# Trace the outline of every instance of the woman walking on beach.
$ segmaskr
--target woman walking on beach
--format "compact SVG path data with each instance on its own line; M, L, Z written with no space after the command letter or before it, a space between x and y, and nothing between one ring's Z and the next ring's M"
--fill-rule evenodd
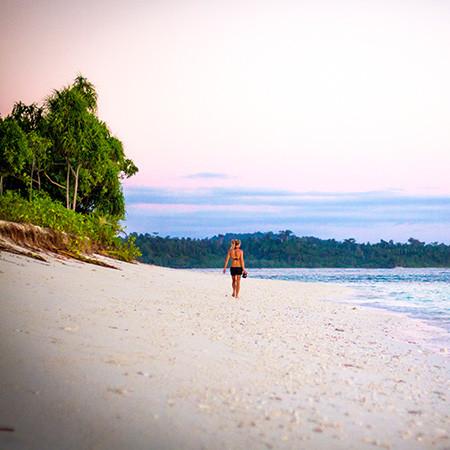
M231 242L231 246L228 252L226 257L224 266L223 273L226 273L227 266L230 259L232 260L230 271L232 278L232 285L233 291L232 296L237 299L239 298L240 285L241 275L245 273L244 252L240 249L241 241L237 239L233 239Z

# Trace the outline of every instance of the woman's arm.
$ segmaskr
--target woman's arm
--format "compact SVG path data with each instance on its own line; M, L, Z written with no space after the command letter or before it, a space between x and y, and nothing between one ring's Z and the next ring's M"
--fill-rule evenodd
M241 268L242 266L244 273L245 271L245 266L244 257L244 253L241 249Z
M228 252L225 260L223 272L224 274L226 271L226 267L227 269L228 262L230 258L230 252Z

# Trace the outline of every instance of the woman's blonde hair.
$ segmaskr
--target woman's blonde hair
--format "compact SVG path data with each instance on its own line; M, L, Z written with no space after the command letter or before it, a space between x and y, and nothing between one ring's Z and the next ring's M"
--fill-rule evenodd
M238 239L232 239L231 242L230 249L229 249L230 251L234 249L237 243L239 246L241 243L242 242Z

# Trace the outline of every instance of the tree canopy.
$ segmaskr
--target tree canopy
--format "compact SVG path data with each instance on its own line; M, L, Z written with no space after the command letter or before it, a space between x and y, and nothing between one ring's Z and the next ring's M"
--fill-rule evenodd
M66 208L82 213L96 212L110 216L118 220L123 218L125 213L125 205L120 181L135 174L138 170L132 160L126 158L121 141L110 133L108 126L97 117L97 93L93 84L80 74L72 84L50 94L43 105L16 103L10 115L0 121L0 195L6 190L14 190L31 197L34 190L46 192L55 200L64 204Z

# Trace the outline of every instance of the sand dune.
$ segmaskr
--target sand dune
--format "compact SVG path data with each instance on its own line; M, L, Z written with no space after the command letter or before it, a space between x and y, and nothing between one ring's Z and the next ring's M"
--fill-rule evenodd
M343 299L351 293L338 286L249 279L242 281L242 297L237 301L231 297L229 276L168 269L113 261L120 271L48 256L49 263L2 252L0 262L0 429L0 449L309 449L450 449L450 359L445 351L430 345L431 328L404 316L333 301Z

